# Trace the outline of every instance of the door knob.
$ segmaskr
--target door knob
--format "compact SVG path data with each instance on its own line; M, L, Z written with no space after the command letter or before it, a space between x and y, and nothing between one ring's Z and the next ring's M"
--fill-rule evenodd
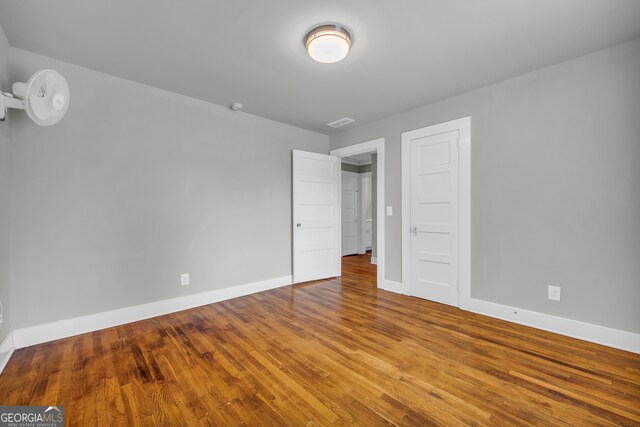
M417 227L415 226L410 226L409 229L410 233L414 236L418 235L417 234Z
M298 228L300 228L302 224L301 223L297 223L296 226Z

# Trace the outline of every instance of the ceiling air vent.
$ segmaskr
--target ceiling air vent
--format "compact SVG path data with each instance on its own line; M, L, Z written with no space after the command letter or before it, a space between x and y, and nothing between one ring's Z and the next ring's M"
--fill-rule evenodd
M356 120L346 117L345 117L329 123L327 125L334 128L338 128L354 122Z

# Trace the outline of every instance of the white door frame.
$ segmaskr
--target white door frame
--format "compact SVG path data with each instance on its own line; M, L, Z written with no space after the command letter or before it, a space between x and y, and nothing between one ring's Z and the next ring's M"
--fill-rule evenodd
M377 288L384 288L385 278L384 274L385 268L385 168L385 137L352 145L339 149L331 150L330 154L341 158L374 151L377 153L377 203L376 207L377 219L377 243L376 247L377 253Z
M434 134L449 132L456 130L460 131L459 146L459 274L458 307L467 307L471 298L471 207L470 199L471 191L471 117L462 118L419 129L422 130L427 129ZM411 266L411 242L409 233L410 221L410 172L411 162L410 139L404 136L414 131L403 132L401 140L402 162L402 293L410 294Z

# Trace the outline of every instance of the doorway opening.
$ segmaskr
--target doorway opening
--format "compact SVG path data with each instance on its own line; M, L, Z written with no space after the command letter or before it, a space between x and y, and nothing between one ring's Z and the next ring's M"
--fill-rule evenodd
M342 271L342 279L384 288L384 142L384 138L378 139L334 150L329 154L339 157L341 162L340 209Z

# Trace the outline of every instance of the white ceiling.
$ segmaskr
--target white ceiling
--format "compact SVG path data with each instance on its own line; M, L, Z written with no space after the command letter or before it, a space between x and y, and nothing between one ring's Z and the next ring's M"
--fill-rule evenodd
M330 0L314 1L292 0L178 0L54 0L0 0L0 22L11 45L103 72L224 105L237 101L244 103L247 112L328 134L349 128L622 42L640 36L640 0ZM351 54L338 64L319 64L308 58L301 39L313 25L330 21L344 24L353 30L355 42ZM357 121L336 131L325 123L347 116Z

